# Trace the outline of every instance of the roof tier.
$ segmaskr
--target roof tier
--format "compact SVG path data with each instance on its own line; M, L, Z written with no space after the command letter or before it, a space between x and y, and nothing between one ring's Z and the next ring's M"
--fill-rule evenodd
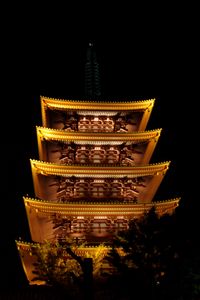
M143 131L146 127L154 104L155 99L136 101L123 102L115 101L106 102L96 101L70 100L50 98L41 96L42 125L45 127L60 129L64 129L69 131L110 132L116 131L121 132Z
M106 166L101 166L89 165L85 166L81 165L62 165L34 160L31 160L32 175L35 194L37 198L53 202L84 201L93 201L101 202L109 199L109 201L141 203L146 203L151 202L168 169L170 162L166 162L155 164L143 165L138 167Z
M129 221L133 219L141 217L144 213L148 211L154 206L160 216L167 213L171 214L178 205L180 198L177 198L164 201L145 204L121 204L111 203L110 201L103 203L92 203L88 202L72 204L73 203L53 203L46 201L24 197L24 201L32 240L36 242L42 242L45 240L55 241L68 236L75 238L77 237L91 240L93 236L95 241L104 238L110 237L119 230L126 229Z
M137 165L148 164L155 148L161 133L161 129L131 133L98 133L68 132L64 130L58 130L42 127L37 127L37 135L39 154L39 158L44 161L62 164L73 163L83 164L90 163L88 164L96 163L109 164L132 165Z

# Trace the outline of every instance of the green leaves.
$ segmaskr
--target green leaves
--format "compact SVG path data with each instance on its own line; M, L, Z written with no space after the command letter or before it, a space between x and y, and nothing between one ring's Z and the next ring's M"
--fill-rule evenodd
M33 254L37 257L37 261L34 265L35 269L33 273L37 276L32 280L41 280L45 282L50 285L67 285L73 283L77 278L81 278L82 274L82 270L79 263L74 259L71 258L64 247L63 247L57 243L53 243L46 241L38 247L36 247Z

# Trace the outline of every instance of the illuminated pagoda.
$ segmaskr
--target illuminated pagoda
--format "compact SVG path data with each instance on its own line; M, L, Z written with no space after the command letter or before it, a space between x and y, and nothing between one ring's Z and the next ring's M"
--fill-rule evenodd
M117 101L75 100L57 99L40 96L41 103L42 125L36 127L38 146L39 160L30 159L35 198L23 197L27 215L32 242L16 241L26 275L30 284L44 284L44 282L33 281L33 273L35 258L32 254L32 247L45 241L61 241L69 238L85 242L85 250L95 251L97 245L104 243L106 249L113 237L119 230L128 229L130 220L140 217L154 205L159 215L167 213L171 214L179 203L179 198L156 202L155 195L169 167L170 162L151 163L150 161L161 133L161 129L146 130L147 125L154 105L155 99L121 102Z

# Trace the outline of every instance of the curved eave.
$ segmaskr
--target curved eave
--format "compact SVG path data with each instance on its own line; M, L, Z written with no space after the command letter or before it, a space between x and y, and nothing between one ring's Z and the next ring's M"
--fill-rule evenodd
M32 171L40 174L48 176L48 175L63 176L101 176L110 177L114 175L115 177L134 176L141 176L156 175L165 174L169 167L170 161L154 164L145 165L141 166L127 167L115 167L87 165L86 166L78 165L62 165L30 159Z
M122 110L143 110L150 109L154 106L155 99L142 100L138 101L126 101L122 102L118 101L104 101L76 100L59 99L46 97L44 96L40 96L41 104L42 107L45 108L60 110L66 109L67 110L71 110L69 109L76 110L96 110L100 111L105 110L115 111Z
M78 216L83 215L87 216L96 215L125 215L129 216L138 214L141 215L145 211L147 211L154 206L155 206L158 213L163 212L167 212L168 210L172 210L178 206L180 198L176 198L158 202L142 204L119 204L107 202L99 204L95 203L69 203L53 203L46 201L24 197L24 202L26 207L29 207L32 212L32 208L36 213L53 214L58 214L68 216Z
M33 248L36 248L41 246L41 243L33 242L28 242L20 240L15 240L16 245L18 249L18 250L25 251L32 251ZM74 247L78 250L88 250L88 249L92 250L96 250L99 246L100 245L90 245L86 246L82 246L76 247L78 246ZM104 248L109 249L111 249L111 247L107 245L104 245Z
M131 133L93 133L67 132L63 130L47 128L38 126L36 128L37 132L37 136L41 139L49 140L64 141L94 141L92 142L99 141L123 141L121 142L130 141L141 141L153 139L158 139L161 133L162 129L158 129L139 132Z

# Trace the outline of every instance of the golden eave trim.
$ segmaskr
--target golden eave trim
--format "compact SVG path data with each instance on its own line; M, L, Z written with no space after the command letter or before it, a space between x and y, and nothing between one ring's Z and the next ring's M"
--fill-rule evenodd
M158 175L167 171L169 167L170 161L154 164L145 165L141 166L128 167L120 166L121 167L116 166L110 167L106 166L82 165L61 165L53 163L30 159L32 171L34 169L37 173L48 176L48 175L71 176L86 175L90 176L91 175L97 175L104 176L117 175L121 177L129 175L143 176L154 175Z
M41 243L33 242L28 242L19 240L15 240L15 242L17 246L18 250L29 251L31 251L33 247L34 248L40 247ZM95 249L94 250L100 246L98 245L89 245L85 247L83 246L76 246L77 251L78 250L91 250ZM111 247L107 245L104 245L104 248L109 249L111 249Z
M57 209L61 210L66 211L70 208L78 209L79 208L86 208L86 209L95 207L98 208L102 209L104 207L109 207L118 208L118 206L121 210L123 207L130 208L135 208L146 207L156 205L164 205L164 206L169 204L178 203L181 199L180 197L159 201L148 203L131 204L125 203L115 203L107 202L101 203L89 202L79 203L81 202L67 203L56 203L48 201L37 199L35 198L23 197L25 205L29 205L32 207L36 208L47 207L51 209Z
M54 203L26 198L24 198L25 207L29 207L39 213L50 214L58 214L68 216L77 216L86 215L84 216L99 215L127 215L139 214L144 211L149 209L154 206L158 209L170 209L173 207L177 207L181 198L177 198L161 202L148 203L142 204L110 204L108 203L104 205L100 204L88 203L83 204L75 203L68 204L64 203Z
M153 130L143 131L132 133L97 133L99 134L91 133L81 133L77 132L75 133L71 132L67 132L64 130L54 129L38 126L36 126L37 134L39 136L43 138L48 140L75 141L85 140L86 141L135 141L146 140L150 139L157 138L160 136L162 130L161 128Z
M44 97L46 96L40 96L40 98L42 105L51 109L58 109L62 110L63 109L88 110L109 110L113 111L124 110L144 110L148 108L153 107L155 100L155 98L146 100L132 101L126 101L122 102L118 101L108 101L104 102L104 101L77 100L58 99L54 98Z

